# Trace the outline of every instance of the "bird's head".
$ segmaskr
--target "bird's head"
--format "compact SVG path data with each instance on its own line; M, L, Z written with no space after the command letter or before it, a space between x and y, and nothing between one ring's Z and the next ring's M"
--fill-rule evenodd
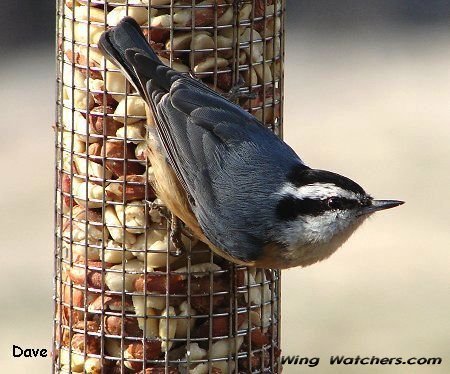
M391 200L375 200L359 185L350 179L338 174L323 170L311 169L303 165L297 165L288 176L287 181L277 193L276 218L278 223L277 228L276 240L284 244L292 252L293 260L304 266L318 261L331 255L355 230L367 217L377 211L388 209L403 204L403 201Z

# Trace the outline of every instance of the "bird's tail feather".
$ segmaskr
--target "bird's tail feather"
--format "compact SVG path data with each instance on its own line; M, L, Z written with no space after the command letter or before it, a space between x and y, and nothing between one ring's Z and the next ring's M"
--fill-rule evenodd
M156 54L149 45L139 26L133 18L129 17L125 17L118 25L103 33L99 41L99 47L105 57L118 66L126 77L135 87L141 96L151 102L147 89L147 83L151 81L161 88L167 91L169 90L174 76L178 74L162 63Z

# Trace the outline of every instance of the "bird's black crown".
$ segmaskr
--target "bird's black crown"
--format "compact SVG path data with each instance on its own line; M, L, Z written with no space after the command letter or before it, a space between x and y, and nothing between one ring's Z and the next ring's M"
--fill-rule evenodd
M353 192L362 195L366 195L366 193L362 187L350 179L346 177L329 171L316 169L312 169L302 164L298 164L292 168L290 172L287 176L288 181L298 188L307 185L317 183L328 183L333 184L345 190Z

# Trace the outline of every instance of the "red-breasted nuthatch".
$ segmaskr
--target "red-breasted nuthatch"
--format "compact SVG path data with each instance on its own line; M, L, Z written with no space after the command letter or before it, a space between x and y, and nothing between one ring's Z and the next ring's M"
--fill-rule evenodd
M218 254L236 263L267 268L285 268L309 265L330 256L369 215L377 211L394 207L404 203L396 200L374 200L358 184L343 176L331 172L308 168L290 147L264 126L253 116L190 76L176 72L162 63L147 42L138 25L132 18L126 17L115 27L105 32L98 45L106 57L118 66L151 108L155 127L150 128L148 154L155 176L155 191L170 210L186 224L199 239L207 244Z

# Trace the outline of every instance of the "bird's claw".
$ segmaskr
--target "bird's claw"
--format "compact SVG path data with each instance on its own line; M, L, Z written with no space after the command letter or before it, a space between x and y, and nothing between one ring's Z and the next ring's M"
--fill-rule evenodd
M156 204L153 202L149 202L150 209L155 210L164 218L168 221L170 222L172 218L171 218L170 214L168 214L166 207L158 204Z
M182 231L181 222L178 217L172 214L171 223L170 240L172 244L175 249L175 252L171 252L171 256L178 257L180 256L187 251L182 241Z
M226 95L227 99L234 102L241 98L252 99L256 98L256 94L247 90L242 90L245 84L245 82L242 77L241 75L238 81L234 86L232 86L228 93Z
M170 241L175 249L175 251L170 253L171 255L177 257L181 255L187 251L182 241L182 235L186 236L188 239L193 240L194 236L187 228L183 227L181 220L176 216L172 213L164 206L150 202L150 209L156 210L170 225Z

